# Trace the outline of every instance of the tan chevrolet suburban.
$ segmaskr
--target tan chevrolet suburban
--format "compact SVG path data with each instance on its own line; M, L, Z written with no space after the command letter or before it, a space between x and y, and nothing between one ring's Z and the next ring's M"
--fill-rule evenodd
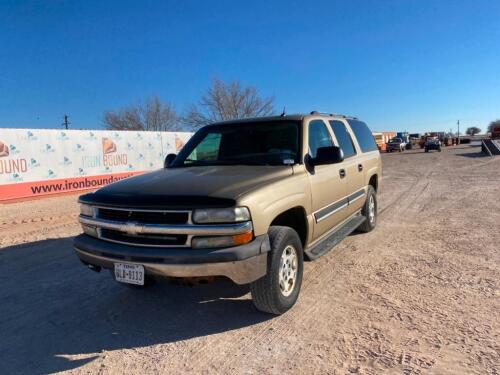
M167 155L163 169L122 180L80 197L81 211L79 218L84 233L74 238L74 249L83 263L93 270L110 269L116 281L134 285L143 285L156 277L191 277L224 276L239 284L249 284L255 306L262 311L274 314L282 314L293 306L299 295L303 274L303 261L316 259L325 254L354 230L369 232L375 227L377 218L377 192L380 188L381 170L380 154L372 134L364 122L345 116L312 112L306 115L288 115L232 121L208 125L197 131L177 155Z

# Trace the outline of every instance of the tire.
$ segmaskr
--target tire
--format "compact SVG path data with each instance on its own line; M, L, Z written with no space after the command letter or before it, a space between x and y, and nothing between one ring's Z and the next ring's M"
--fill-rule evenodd
M438 148L438 151L441 152L441 148Z
M255 281L250 284L250 289L254 305L259 310L266 313L277 315L283 314L293 306L297 301L301 285L303 273L303 253L302 244L296 231L288 227L278 226L271 226L268 233L270 238L271 250L268 254L267 263L267 272L265 276ZM295 258L291 259L291 254L288 258L289 262L289 267L283 264L283 259L286 258L286 253L290 254L295 251ZM285 271L288 269L288 273L280 285L280 270ZM291 282L289 277L293 270L295 264L295 277Z
M378 206L377 201L376 192L373 186L369 185L366 200L361 212L367 219L356 229L360 232L366 233L372 231L376 227L377 217L377 208ZM373 199L373 217L370 213L372 208L370 206L371 199Z
M425 151L426 153L430 151L426 148Z

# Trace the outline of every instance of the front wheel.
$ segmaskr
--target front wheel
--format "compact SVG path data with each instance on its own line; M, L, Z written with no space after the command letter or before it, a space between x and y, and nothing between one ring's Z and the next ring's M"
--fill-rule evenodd
M297 301L301 285L303 273L303 251L300 239L296 231L288 227L278 226L272 226L269 230L269 235L271 246L271 250L268 254L266 275L250 284L250 289L254 305L260 311L272 314L278 315L282 314L291 308Z
M376 192L373 186L369 185L368 188L366 200L361 212L363 216L367 219L358 227L358 231L366 233L371 231L375 228L377 220L377 201Z

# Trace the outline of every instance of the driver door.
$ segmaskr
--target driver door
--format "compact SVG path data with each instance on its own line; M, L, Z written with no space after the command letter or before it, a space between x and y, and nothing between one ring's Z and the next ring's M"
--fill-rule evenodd
M337 164L320 165L316 166L308 173L309 177L312 195L312 206L314 223L313 234L313 241L319 238L324 234L347 218L348 214L347 185L345 177L344 163L335 163ZM317 149L321 147L333 146L331 132L323 120L319 119L314 119L309 122L307 129L309 154L312 158L316 157Z

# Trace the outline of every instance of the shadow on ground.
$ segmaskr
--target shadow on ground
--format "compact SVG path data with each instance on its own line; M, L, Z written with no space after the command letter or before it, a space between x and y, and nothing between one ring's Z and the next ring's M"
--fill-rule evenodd
M480 158L489 157L489 155L487 155L484 153L480 151L478 152L458 153L457 155L459 156L473 158Z
M109 272L95 273L85 268L73 254L71 237L42 241L0 249L0 330L1 334L0 347L3 373L48 373L73 369L95 359L101 351L147 346L209 335L252 325L271 318L256 311L246 293L248 289L225 281L193 287L160 283L147 288L129 288L112 280ZM84 355L77 359L67 357L80 354Z

